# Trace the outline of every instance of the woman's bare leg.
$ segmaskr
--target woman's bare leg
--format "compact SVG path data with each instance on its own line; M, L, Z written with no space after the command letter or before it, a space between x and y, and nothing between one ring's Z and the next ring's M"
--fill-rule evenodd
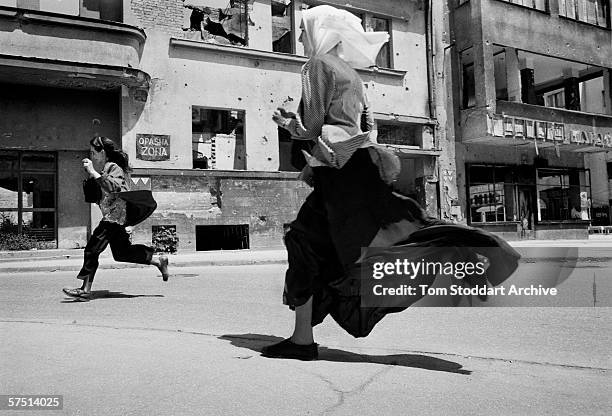
M92 283L92 279L88 278L90 277L85 277L83 281L83 283L81 289L88 293L91 292Z
M318 345L314 343L312 325L311 321L312 315L312 297L310 297L306 303L300 306L295 308L295 326L293 334L290 338L286 339L274 344L267 346L262 349L262 355L266 357L275 358L284 358L306 360L314 360L318 358Z
M313 299L311 296L306 303L295 308L295 324L294 331L291 337L292 342L299 345L309 345L314 342L312 324L312 305Z

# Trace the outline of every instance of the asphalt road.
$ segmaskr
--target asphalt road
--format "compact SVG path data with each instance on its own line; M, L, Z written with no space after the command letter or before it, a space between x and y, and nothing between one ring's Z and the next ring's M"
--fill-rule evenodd
M87 303L65 300L60 288L78 285L73 272L37 273L11 273L0 276L0 323L3 335L0 341L0 394L63 394L64 410L44 414L129 415L410 415L607 415L612 414L611 378L612 307L413 307L401 313L387 316L366 339L353 339L329 319L315 329L315 337L321 346L319 362L267 359L259 356L260 347L290 334L293 314L281 304L284 265L243 266L176 268L170 281L164 284L154 268L101 270L94 284L95 298ZM608 259L576 265L559 287L592 305L594 278L600 288L596 305L606 304L611 276Z

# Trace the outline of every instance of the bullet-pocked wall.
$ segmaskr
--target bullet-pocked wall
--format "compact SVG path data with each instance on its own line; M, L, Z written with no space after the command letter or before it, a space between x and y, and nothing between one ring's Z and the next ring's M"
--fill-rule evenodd
M148 100L142 114L131 129L124 132L124 146L131 156L135 156L135 137L139 132L171 135L170 158L160 162L136 161L136 167L192 169L192 106L244 111L246 136L246 170L278 171L278 135L276 125L270 121L272 113L279 105L295 111L300 97L300 73L303 62L301 44L296 42L294 55L273 53L271 32L272 12L270 1L249 1L248 44L245 48L214 40L202 41L200 32L187 30L190 24L189 17L194 7L214 9L228 7L226 0L199 0L162 2L158 0L132 0L131 23L144 27L147 39L140 67L152 77ZM395 72L365 71L360 73L368 88L368 94L378 118L392 120L402 116L429 118L424 12L420 1L396 1L388 0L379 2L359 1L351 3L352 10L368 10L371 15L380 15L390 20L392 65ZM292 28L296 39L302 7L308 3L292 2L295 14ZM343 2L326 2L341 7L347 7ZM125 107L124 117L130 118L129 106Z
M297 181L297 173L280 172L281 158L278 127L271 120L272 112L280 106L295 112L301 96L300 71L306 60L298 40L301 10L321 3L317 2L255 0L249 1L246 8L236 2L233 7L225 0L195 0L177 1L133 0L124 13L125 23L143 27L147 38L139 68L152 76L147 95L124 88L122 96L123 147L129 154L138 176L143 177L159 202L158 211L142 226L141 237L146 239L152 225L177 225L181 250L196 247L194 227L209 224L249 224L252 246L281 244L283 225L294 219L301 202L309 190ZM425 19L422 1L362 1L347 4L340 2L326 2L362 15L367 24L383 24L391 34L389 69L360 71L377 118L381 121L401 123L407 119L421 123L430 122L427 71ZM286 53L276 52L273 40L279 30L272 22L283 18L278 15L278 7L286 7L284 31L292 49ZM167 144L159 157L148 157L140 142L146 135L164 138ZM222 192L211 197L210 183L221 183ZM208 205L211 200L221 199L221 205ZM197 198L188 192L202 193Z

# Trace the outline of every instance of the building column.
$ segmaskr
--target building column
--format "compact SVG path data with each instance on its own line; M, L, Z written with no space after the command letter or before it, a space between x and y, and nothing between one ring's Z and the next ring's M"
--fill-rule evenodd
M517 102L522 102L521 89L521 74L519 65L518 52L515 48L506 47L505 50L506 74L508 94L508 101Z
M487 15L487 7L488 3L484 1L472 1L471 10L472 34L474 61L475 99L477 109L485 109L495 112L496 106L495 73L493 54L493 46L492 41L488 40L486 31L487 25L482 17Z
M449 2L443 1L430 1L432 21L427 35L431 35L432 67L434 93L432 98L435 111L436 123L432 128L423 128L423 148L442 149L439 159L432 158L436 162L431 171L432 177L427 180L426 191L435 195L434 204L429 210L429 214L450 221L458 222L462 221L461 215L453 216L450 202L458 199L458 191L455 176L449 180L443 180L441 172L446 171L456 173L455 144L455 109L460 107L454 103L460 95L453 91L459 87L460 83L454 81L454 77L458 75L453 70L453 64L458 65L458 55L451 46L454 42L451 31L451 21L453 17L449 10Z
M580 95L578 75L578 70L571 68L567 68L563 70L564 74L564 81L565 103L565 109L580 111Z
M612 70L608 69L604 69L603 73L604 93L604 99L605 111L607 115L612 115Z
M521 93L521 98L523 103L537 105L537 99L535 89L534 62L532 58L526 58L521 60L520 65Z
M435 157L426 157L422 158L416 159L415 164L416 172L417 176L416 181L416 190L418 202L422 205L429 216L434 217L438 217L439 213L438 188L438 184L439 180L438 175L438 164Z

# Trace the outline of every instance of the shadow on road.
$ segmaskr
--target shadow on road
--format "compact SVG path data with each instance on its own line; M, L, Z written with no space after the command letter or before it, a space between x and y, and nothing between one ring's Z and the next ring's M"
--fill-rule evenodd
M439 371L467 375L471 374L471 371L463 369L461 364L429 356L417 354L371 355L354 353L342 350L323 347L319 347L319 361L341 362L352 363L369 363L417 368L435 371ZM258 352L265 346L277 342L282 341L283 338L269 335L255 334L227 334L217 338L228 341L234 346L242 348L246 348Z
M105 290L99 290L97 291L91 291L91 296L89 300L106 299L118 299L127 298L150 297L164 297L164 295L158 294L153 295L141 294L128 294L120 292L116 292ZM60 303L67 303L82 302L85 300L78 298L67 298Z

